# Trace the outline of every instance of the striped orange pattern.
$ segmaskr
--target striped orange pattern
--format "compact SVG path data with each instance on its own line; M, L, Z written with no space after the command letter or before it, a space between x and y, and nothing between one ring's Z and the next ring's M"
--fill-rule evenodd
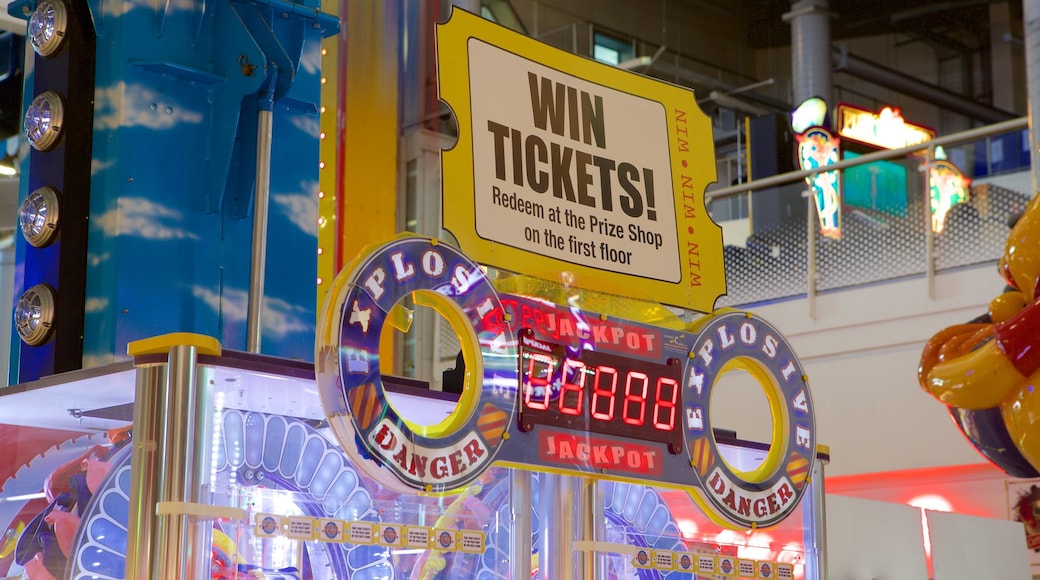
M695 440L691 447L691 454L693 465L699 474L704 477L713 462L711 447L707 437L702 437Z
M375 386L371 383L367 383L352 390L349 397L350 407L357 420L359 428L363 430L368 429L375 419L383 410L377 397Z
M793 452L788 460L787 475L795 486L800 486L804 483L808 476L809 460L798 452Z
M485 403L477 422L477 426L490 448L497 446L506 428L507 418L506 413L490 403Z

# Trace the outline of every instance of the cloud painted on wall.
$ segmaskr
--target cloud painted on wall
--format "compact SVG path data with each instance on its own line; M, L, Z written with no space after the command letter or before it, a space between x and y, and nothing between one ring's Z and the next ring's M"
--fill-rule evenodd
M318 201L317 196L317 182L311 181L304 181L301 185L301 189L307 193L295 194L273 194L271 199L274 203L294 225L306 234L312 236L317 236Z
M85 300L84 307L84 311L90 313L104 312L108 308L109 300L107 297L90 297Z
M96 368L108 365L120 360L125 360L129 358L128 354L120 356L118 358L111 353L83 353L83 368Z
M154 0L125 0L122 2L108 2L102 3L105 9L105 15L120 16L124 15L134 10L143 9L153 13L160 14L156 7L157 5ZM187 12L199 9L197 0L165 0L164 12L167 17L176 12Z
M308 316L313 317L306 309L278 298L265 297L262 317L263 335L279 339L294 333L313 333L313 324L308 321ZM248 291L226 288L222 296L205 287L192 286L192 294L215 312L221 314L226 321L245 322L248 314Z
M88 253L87 259L88 261L88 265L92 267L96 267L103 263L108 261L111 257L110 253L107 252L103 254Z
M291 124L305 134L314 138L314 139L318 139L320 132L320 121L317 117L301 115L295 115L291 117Z
M149 0L127 0L123 2L105 2L101 4L101 7L104 17L112 17L116 18L121 17L133 10L138 9L150 8L154 10L154 6L149 6Z
M321 51L321 42L307 42L301 57L300 65L303 70L311 74L315 74L319 72L321 68L321 62L322 58Z
M143 127L154 130L166 130L180 124L197 124L203 121L203 113L185 108L162 93L147 86L135 83L128 84L121 81L109 87L100 88L95 91L96 96L94 124L95 130L113 130L118 128Z
M108 237L129 236L152 240L191 239L199 239L196 234L180 227L184 219L182 212L148 199L135 197L123 197L118 200L118 209L107 211L93 220L94 224L102 229Z
M116 166L116 160L104 160L96 158L92 158L91 167L91 175L95 175L104 171L112 167Z

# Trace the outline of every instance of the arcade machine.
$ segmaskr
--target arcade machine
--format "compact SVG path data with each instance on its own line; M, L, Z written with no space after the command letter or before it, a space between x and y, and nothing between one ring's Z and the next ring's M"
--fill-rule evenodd
M132 145L156 128L160 115L184 115L193 90L223 84L252 96L229 100L226 89L196 121L223 122L222 107L237 108L236 119L258 118L211 143L212 163L203 174L178 177L216 196L175 210L154 159L140 173L95 167L91 177L49 186L68 198L66 189L90 181L90 205L119 204L121 226L95 219L79 233L24 241L23 294L16 319L22 343L13 386L0 393L5 471L0 472L0 574L16 578L122 579L127 578L413 579L454 578L821 578L824 566L822 464L805 373L789 344L775 328L750 313L725 311L684 321L662 306L503 272L437 239L407 235L368 248L338 275L314 331L313 364L294 355L302 347L290 334L273 353L241 352L243 324L210 329L193 301L212 303L208 285L194 283L188 300L167 288L146 297L147 275L86 310L96 334L68 327L70 295L97 297L116 286L120 264L147 258L148 248L135 246L134 179L149 182L157 192L149 207L165 218L169 255L200 250L214 230L225 234L213 255L152 261L141 268L191 278L232 255L246 201L230 184L241 174L250 132L270 122L288 132L305 125L307 87L285 84L274 71L304 71L316 40L333 28L319 10L301 3L232 1L185 11L108 13L102 3L14 2L11 10L28 15L33 42L55 52L37 57L37 83L59 74L42 59L63 59L69 80L86 69L68 66L69 46L47 40L65 25L129 41L131 21L155 41L205 45L221 24L233 39L251 38L257 54L241 53L233 82L207 65L132 58L129 73L138 85L112 84L124 103L145 94L157 107L119 113L112 133L106 141L55 132L55 108L63 96L29 106L45 143L30 165L63 164L70 176L83 169L66 153L77 138L133 156ZM411 324L406 302L436 310L462 344L462 393L453 396L387 373L383 336ZM764 444L742 442L714 429L710 402L720 375L743 369L760 383L773 411L773 437ZM55 202L40 192L45 177L30 171L24 235L46 233ZM215 287L228 300L245 270L228 267ZM69 247L88 248L87 272L40 265L73 263ZM110 55L98 59L97 78L118 76L105 68L122 57ZM153 325L136 306L162 308L172 300ZM175 88L169 107L148 83ZM140 46L115 42L103 50L137 50ZM259 81L249 63L266 63ZM294 178L271 170L273 183ZM676 208L649 205L664 216ZM115 354L124 343L130 360ZM187 226L193 216L208 223Z
M24 571L28 578L144 578L149 565L180 577L265 578L817 578L822 568L820 462L809 441L812 412L799 362L782 336L764 321L738 311L706 317L693 329L676 330L557 305L536 296L499 292L465 255L431 239L409 236L387 244L360 260L339 286L318 339L316 372L309 364L228 351L207 337L179 333L132 343L133 362L61 375L13 387L0 399L0 423L80 433L30 461L0 488L6 529L18 531L7 559L8 576ZM452 302L473 341L464 348L468 381L458 399L380 373L378 347L369 340L391 326L402 297L427 293ZM768 447L736 441L712 430L709 399L718 375L737 364L753 369L771 386L770 402L780 405L778 436ZM385 289L378 301L372 297L372 274L397 264L423 273ZM662 345L655 353L627 346L629 335ZM749 540L758 533L773 539L757 545ZM153 466L133 474L131 461Z

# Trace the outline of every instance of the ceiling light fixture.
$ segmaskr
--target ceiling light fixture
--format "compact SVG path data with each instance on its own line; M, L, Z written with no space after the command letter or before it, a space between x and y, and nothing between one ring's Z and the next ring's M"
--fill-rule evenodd
M14 176L18 174L18 170L17 166L18 162L17 158L10 154L8 154L1 158L0 159L0 176Z

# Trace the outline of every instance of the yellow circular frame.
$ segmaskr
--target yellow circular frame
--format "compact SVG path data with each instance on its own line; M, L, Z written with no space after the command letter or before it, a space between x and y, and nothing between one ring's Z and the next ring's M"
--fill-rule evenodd
M722 456L720 458L734 474L747 483L761 483L772 477L781 466L788 453L788 443L787 436L790 426L790 419L783 401L781 388L773 376L759 361L746 357L739 357L725 363L719 371L712 386L712 397L715 393L714 388L729 371L742 370L751 375L762 389L767 399L772 420L772 426L769 444L770 449L762 463L755 469L747 471L737 469Z

